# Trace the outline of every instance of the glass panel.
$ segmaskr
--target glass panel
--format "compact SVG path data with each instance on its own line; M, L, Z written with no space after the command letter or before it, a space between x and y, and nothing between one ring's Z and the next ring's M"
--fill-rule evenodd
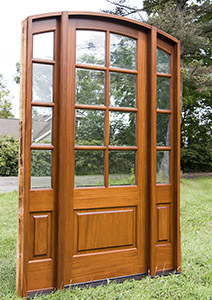
M105 95L104 85L105 81L105 76L104 72L100 71L88 70L77 69L76 72L76 89L75 94L76 92L75 99L76 103L80 104L95 105L104 105Z
M136 151L109 151L109 184L110 186L119 185L135 185L136 183Z
M136 144L136 115L135 113L115 112L111 112L110 110L109 117L109 127L110 131L109 136L109 145L128 146L135 146Z
M157 146L170 146L170 115L168 114L157 114Z
M136 107L136 75L132 74L120 73L110 73L110 105L112 106L127 107Z
M103 32L94 31L82 30L77 30L76 35L76 59L77 63L91 64L100 65L104 65L105 63L105 33Z
M170 183L170 152L168 151L157 151L157 167L156 182L159 183Z
M102 151L94 151L78 150L76 151L75 152L75 187L79 187L100 186L104 186L104 152Z
M157 80L157 108L160 109L170 109L170 79L168 78L158 77Z
M33 58L44 59L53 60L54 54L53 55L54 47L54 34L53 32L49 32L47 33L37 34L33 36Z
M32 107L32 144L52 144L52 108L50 107Z
M128 37L116 34L110 34L110 66L122 68L135 70L136 68L136 40Z
M162 50L158 48L157 51L157 72L159 73L163 73L170 74L170 55L165 52Z
M104 117L105 113L104 111L92 110L84 110L78 109L76 110L75 123L75 144L78 145L104 145Z
M50 188L52 187L51 183L52 163L52 151L50 150L31 150L31 188Z
M38 64L34 63L36 64L33 64L33 88L32 101L43 102L52 102L53 100L53 67L52 65Z

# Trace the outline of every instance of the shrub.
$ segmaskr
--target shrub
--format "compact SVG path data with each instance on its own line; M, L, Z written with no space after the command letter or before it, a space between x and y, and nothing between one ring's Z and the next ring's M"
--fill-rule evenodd
M0 137L0 176L17 176L18 174L18 139L16 139L7 135L5 135Z

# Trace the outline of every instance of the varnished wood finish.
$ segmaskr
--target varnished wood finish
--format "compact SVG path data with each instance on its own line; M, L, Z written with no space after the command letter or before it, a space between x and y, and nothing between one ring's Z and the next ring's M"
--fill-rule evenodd
M180 58L180 43L174 38L149 25L125 18L107 14L78 12L60 12L30 17L23 22L21 78L21 118L19 168L19 233L17 263L17 293L21 296L26 296L42 290L51 290L55 288L62 288L67 285L146 273L153 275L160 271L175 270L179 271L181 266L179 197L180 173ZM104 187L74 188L75 161L74 157L75 150L104 151ZM75 109L87 109L105 111L105 145L99 146L75 145ZM75 69L99 70L105 72L105 105L88 105L75 103ZM76 29L105 31L105 66L98 66L76 63ZM136 184L125 186L109 186L109 151L136 151ZM136 113L136 146L109 146L109 111L128 112ZM136 108L128 107L111 107L109 101L111 72L133 74L137 77L136 90L137 104ZM131 70L111 67L109 62L110 56L110 32L133 38L137 41L137 64L135 70ZM31 150L52 150L52 188L30 189L31 165ZM53 102L32 102L32 75L33 63L52 65L54 69L53 84ZM52 145L31 145L32 107L53 107ZM33 58L33 35L45 32L54 32L54 60ZM156 147L156 118L158 113L170 115L170 130L171 138L169 147ZM156 151L170 151L170 184L156 184ZM157 109L157 77L170 78L170 109ZM171 56L171 69L169 74L157 73L157 61L156 52L157 46Z

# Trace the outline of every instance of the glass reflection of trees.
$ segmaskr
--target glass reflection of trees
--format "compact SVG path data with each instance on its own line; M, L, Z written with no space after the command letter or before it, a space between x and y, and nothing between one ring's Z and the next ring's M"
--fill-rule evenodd
M168 151L157 151L157 158L156 177L156 182L159 183L170 183L170 152Z
M52 102L53 100L53 66L51 65L42 64L34 63L33 66L33 88L32 101L43 102Z
M157 51L157 72L160 73L164 73L169 74L170 72L170 55L162 50L158 48Z
M170 146L170 115L168 114L159 114L158 112L157 117L157 146Z

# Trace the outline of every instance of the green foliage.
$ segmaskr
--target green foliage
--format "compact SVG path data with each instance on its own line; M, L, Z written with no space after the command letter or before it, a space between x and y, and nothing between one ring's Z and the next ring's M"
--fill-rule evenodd
M14 77L14 82L15 80L16 84L20 84L20 74L21 72L20 67L21 69L20 64L20 62L17 62L16 65L16 75Z
M10 100L10 92L8 88L7 87L6 83L4 82L3 75L0 74L0 118L6 118L13 117L15 116L11 113L12 105L12 104Z
M0 137L0 176L17 176L18 174L18 140L13 137L11 137L7 135Z
M37 296L33 299L38 300L110 300L118 299L123 300L131 300L170 299L168 300L179 299L187 300L196 299L207 300L211 299L212 291L212 260L211 255L212 241L211 237L212 227L212 178L203 177L198 179L181 179L181 232L182 254L182 271L180 275L173 275L162 277L156 276L154 279L148 276L138 281L133 280L127 281L121 284L110 283L105 286L99 286L96 288L82 288L68 289L65 291L57 291L49 295ZM10 299L19 300L20 298L16 296L15 289L17 226L17 192L0 194L0 295L0 299L8 300Z
M51 150L32 150L31 153L31 175L34 176L51 176L52 158Z

